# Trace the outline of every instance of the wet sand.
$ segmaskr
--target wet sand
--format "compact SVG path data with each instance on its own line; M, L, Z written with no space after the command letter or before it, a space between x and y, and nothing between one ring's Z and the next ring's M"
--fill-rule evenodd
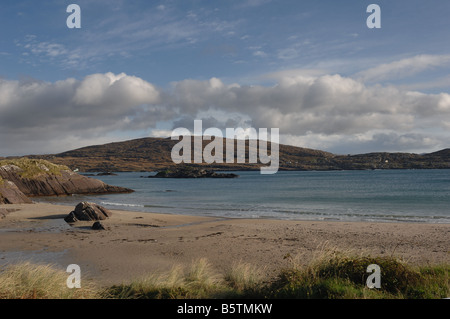
M105 285L125 283L151 272L167 271L174 265L188 265L195 260L206 257L217 272L224 272L236 262L245 262L263 268L270 277L289 264L290 256L305 264L329 248L357 254L369 254L375 256L396 256L414 265L450 263L450 224L388 223L319 221L297 221L258 219L231 219L165 214L142 213L113 210L112 217L102 222L108 230L96 231L89 229L93 222L80 222L71 227L63 219L74 207L48 204L5 205L5 208L19 209L0 220L0 265L27 260L43 263L51 263L63 268L70 264L80 264L83 276Z

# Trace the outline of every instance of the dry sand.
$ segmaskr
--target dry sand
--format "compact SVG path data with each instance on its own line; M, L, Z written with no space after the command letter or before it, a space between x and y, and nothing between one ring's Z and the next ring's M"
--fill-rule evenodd
M286 256L298 257L298 261L305 264L326 249L336 249L357 254L367 254L379 256L395 256L403 259L414 265L450 263L450 224L390 223L310 221L297 221L254 219L231 219L131 212L114 210L111 218L102 222L108 229L104 231L90 230L91 223L79 223L72 227L62 220L74 207L46 204L19 205L10 205L6 207L20 209L0 220L0 265L25 260L55 264L64 268L71 263L80 265L84 278L90 278L101 284L118 284L142 277L146 272L167 271L174 265L187 265L200 258L206 258L219 273L224 272L236 262L246 262L265 269L268 276L274 275L283 267L288 266L289 260Z

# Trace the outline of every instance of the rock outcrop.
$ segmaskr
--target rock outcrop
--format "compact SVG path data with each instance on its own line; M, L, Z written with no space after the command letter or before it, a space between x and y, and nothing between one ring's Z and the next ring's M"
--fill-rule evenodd
M188 166L182 166L180 167L171 168L164 170L160 171L154 176L149 176L149 178L235 178L239 176L232 173L217 173L211 170L207 170Z
M95 221L104 220L112 216L111 212L103 207L94 203L84 202L80 202L75 208L75 210L68 214L64 219L67 223L74 223L78 221Z
M15 160L6 160L0 161L0 204L30 203L31 201L26 197L45 196L60 196L76 194L96 194L125 193L134 192L131 189L109 185L99 180L80 175L61 165L56 165L44 160L34 160L22 158Z
M0 204L19 204L30 203L32 202L24 193L20 191L16 185L12 182L7 180L0 180Z

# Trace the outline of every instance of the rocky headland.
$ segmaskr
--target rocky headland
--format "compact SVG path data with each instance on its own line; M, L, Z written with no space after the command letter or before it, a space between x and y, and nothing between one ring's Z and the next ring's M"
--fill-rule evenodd
M0 160L0 204L9 204L32 203L30 197L45 196L63 196L75 194L95 194L126 193L133 192L133 190L121 187L109 185L99 180L80 175L72 171L66 166L53 164L45 160L22 158L10 160Z

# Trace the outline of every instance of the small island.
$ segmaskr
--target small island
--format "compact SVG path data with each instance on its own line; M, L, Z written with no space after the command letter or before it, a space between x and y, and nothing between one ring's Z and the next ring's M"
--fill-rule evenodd
M237 178L238 175L231 173L217 173L212 170L210 170L188 166L181 166L169 168L159 171L156 175L152 176L148 176L148 178Z

